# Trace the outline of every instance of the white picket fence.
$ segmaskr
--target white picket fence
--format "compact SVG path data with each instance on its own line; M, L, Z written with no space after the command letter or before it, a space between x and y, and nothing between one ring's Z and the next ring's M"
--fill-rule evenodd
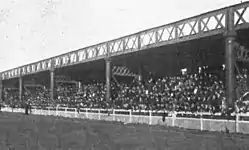
M41 115L45 115L58 116L74 118L91 119L95 120L118 121L126 123L143 123L151 125L162 125L179 127L186 128L203 130L218 131L222 131L226 128L230 130L230 132L240 132L249 134L249 121L243 121L240 117L249 117L249 113L245 114L236 114L236 120L214 119L208 119L201 116L208 115L212 115L209 113L199 113L195 114L200 116L196 118L181 117L177 117L177 114L193 114L186 112L176 112L172 113L162 121L162 116L154 115L155 111L137 110L136 111L132 110L126 110L118 109L108 110L112 114L108 114L106 109L97 109L81 108L79 114L76 108L57 107L57 108L48 107L46 110L38 108L32 109L32 114ZM13 109L9 107L6 107L1 110L9 112L20 112L24 113L24 109L18 108ZM147 115L143 114L142 116L134 113L147 113ZM157 113L163 113L162 111ZM215 115L220 115L219 113Z

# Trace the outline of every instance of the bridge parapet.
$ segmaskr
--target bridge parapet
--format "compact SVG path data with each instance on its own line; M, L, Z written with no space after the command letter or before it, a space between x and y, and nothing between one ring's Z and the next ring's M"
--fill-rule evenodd
M227 25L226 18L229 11L227 10L232 10L232 14L234 18L234 22L235 30L239 30L241 29L248 28L249 18L249 2L239 4L217 10L189 18L165 25L146 30L133 34L113 40L105 42L99 44L74 51L54 57L41 61L19 67L6 71L2 72L1 76L3 80L18 77L22 75L26 75L48 70L52 68L58 68L86 62L105 58L132 52L165 45L170 44L186 41L219 34L224 33L226 30Z

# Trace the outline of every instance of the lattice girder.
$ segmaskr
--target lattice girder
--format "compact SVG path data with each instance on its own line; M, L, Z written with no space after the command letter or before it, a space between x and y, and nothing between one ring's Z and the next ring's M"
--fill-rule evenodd
M248 27L249 19L249 14L248 3L244 3L244 4L239 5L233 8L234 12L234 24L236 28L241 28L242 25L242 27L244 26Z
M74 51L65 54L41 61L12 69L2 72L1 75L2 79L14 78L17 77L35 73L42 71L63 67L94 60L101 59L135 51L161 46L169 44L173 44L179 42L191 40L200 38L224 33L226 30L226 18L229 12L228 10L232 10L234 17L234 22L235 30L239 30L241 29L248 28L249 18L249 3L245 2L240 4L231 6L203 14L179 21L165 25L146 30L130 35L113 40Z

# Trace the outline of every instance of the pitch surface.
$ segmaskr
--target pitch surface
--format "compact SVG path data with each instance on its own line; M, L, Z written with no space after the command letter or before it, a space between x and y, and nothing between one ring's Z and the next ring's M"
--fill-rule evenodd
M249 149L249 136L245 135L240 135L212 132L204 132L192 130L187 130L168 127L163 127L133 124L129 124L125 125L121 123L75 119L50 116L26 115L15 113L8 113L2 112L0 115L0 149L3 150L7 149L24 150L53 150L57 149L74 150L106 150L110 149L115 150L131 150L135 149L152 150L207 150L211 149L214 150L223 149L227 150L232 149L234 150L239 149Z

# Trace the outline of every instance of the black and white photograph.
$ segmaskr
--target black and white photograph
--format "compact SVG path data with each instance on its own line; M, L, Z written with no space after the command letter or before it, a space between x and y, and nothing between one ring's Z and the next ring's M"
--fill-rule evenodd
M249 1L241 0L0 0L0 150L249 150Z

